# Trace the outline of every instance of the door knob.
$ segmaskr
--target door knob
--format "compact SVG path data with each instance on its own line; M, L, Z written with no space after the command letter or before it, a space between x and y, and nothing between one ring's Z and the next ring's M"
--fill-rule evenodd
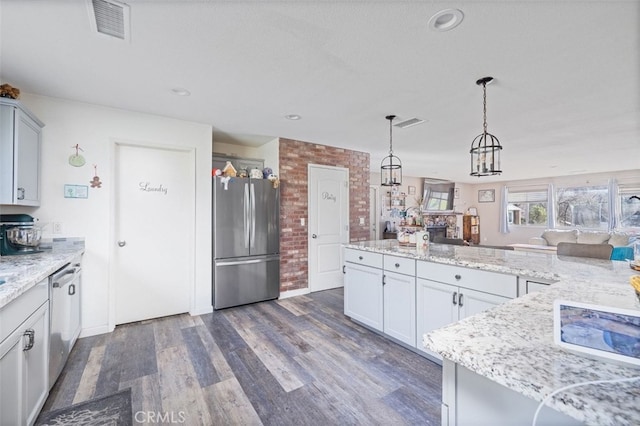
M317 237L317 235L316 234L312 234L312 238L316 239Z
M121 241L117 241L119 242L117 243L119 247L124 247L126 245L126 241L122 240Z

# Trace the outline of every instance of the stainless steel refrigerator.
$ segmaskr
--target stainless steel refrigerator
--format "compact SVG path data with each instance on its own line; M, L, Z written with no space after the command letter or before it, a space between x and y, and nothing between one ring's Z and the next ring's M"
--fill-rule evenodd
M233 178L227 181L219 177L213 177L213 308L219 309L277 298L279 294L280 281L279 254L279 188L274 188L271 182L265 179Z

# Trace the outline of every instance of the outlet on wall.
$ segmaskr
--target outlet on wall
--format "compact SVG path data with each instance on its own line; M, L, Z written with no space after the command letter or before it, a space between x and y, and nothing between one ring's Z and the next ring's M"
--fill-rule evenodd
M53 222L53 234L58 234L62 233L62 223L58 222Z

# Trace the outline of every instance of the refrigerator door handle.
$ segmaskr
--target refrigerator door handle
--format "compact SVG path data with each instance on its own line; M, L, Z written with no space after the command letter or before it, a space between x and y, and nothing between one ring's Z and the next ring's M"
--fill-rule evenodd
M249 188L247 182L244 185L244 227L243 225L244 231L244 244L245 248L249 248L249 236L250 238L249 229Z
M256 221L256 212L255 191L255 187L254 183L251 183L251 191L250 195L251 205L251 243L250 247L253 248L255 247L255 243Z
M218 262L217 261L216 266L231 266L235 265L252 264L261 263L266 262L272 260L270 259L257 259L255 260L246 260L236 261Z

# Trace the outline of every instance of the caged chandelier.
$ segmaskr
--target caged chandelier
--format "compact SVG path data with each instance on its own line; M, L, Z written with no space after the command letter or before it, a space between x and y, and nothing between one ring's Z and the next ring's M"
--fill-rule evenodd
M392 141L392 123L396 116L394 115L389 115L385 117L389 121L390 133L390 142L389 155L382 160L381 165L381 186L398 186L402 184L402 167L401 160L393 154Z
M485 77L476 81L476 85L482 85L483 89L483 133L475 137L472 143L470 152L471 156L471 176L484 176L497 175L501 174L500 163L500 152L502 148L498 139L493 135L487 132L486 95L486 85L492 81L494 77Z

